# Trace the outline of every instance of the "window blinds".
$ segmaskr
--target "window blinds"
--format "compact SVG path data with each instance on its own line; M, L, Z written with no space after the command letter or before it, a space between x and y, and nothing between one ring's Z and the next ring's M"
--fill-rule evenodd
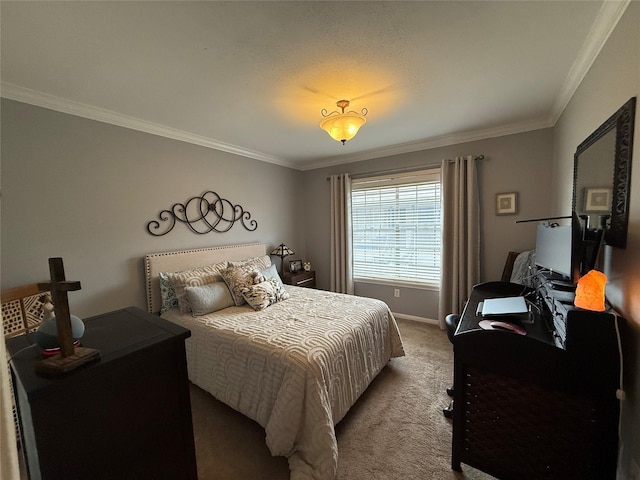
M352 213L354 278L361 280L384 280L439 287L441 256L441 186L439 169L408 173L402 175L355 179L352 186Z

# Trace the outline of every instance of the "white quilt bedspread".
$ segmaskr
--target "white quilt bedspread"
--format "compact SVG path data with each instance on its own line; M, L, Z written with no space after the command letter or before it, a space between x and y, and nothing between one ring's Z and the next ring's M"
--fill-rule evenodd
M337 476L338 453L334 428L391 357L404 356L403 345L395 319L385 303L377 300L298 287L286 286L291 298L257 312L246 306L229 308L201 317L196 317L173 310L162 315L166 319L190 329L193 335L186 341L188 371L190 380L223 402L257 422L265 428L267 445L272 454L288 458L292 480L310 479L331 480Z

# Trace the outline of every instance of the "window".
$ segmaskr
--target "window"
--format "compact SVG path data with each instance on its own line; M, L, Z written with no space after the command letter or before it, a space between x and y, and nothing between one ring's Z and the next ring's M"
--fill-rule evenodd
M394 176L354 179L352 189L353 267L354 279L398 282L430 287L439 287L441 258L441 193L440 170L436 169Z

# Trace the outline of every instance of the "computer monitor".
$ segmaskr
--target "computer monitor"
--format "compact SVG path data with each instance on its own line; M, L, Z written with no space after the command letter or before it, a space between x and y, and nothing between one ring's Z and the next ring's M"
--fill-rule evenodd
M572 238L573 230L571 225L559 225L556 223L543 222L537 225L535 262L537 266L548 270L553 273L558 274L564 277L568 280L572 279L573 274L572 265Z
M538 225L536 236L536 265L561 276L568 282L576 284L581 276L596 267L603 235L603 229L588 229L584 227L579 217L573 212L570 224L561 225L554 222L543 222Z

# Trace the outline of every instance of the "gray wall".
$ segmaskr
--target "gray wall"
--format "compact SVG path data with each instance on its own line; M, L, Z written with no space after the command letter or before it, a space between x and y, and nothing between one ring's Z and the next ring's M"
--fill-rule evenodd
M83 290L69 294L73 313L85 316L128 305L144 306L142 259L144 253L260 240L272 245L285 242L314 265L321 288L329 284L329 187L326 177L329 173L358 173L436 163L456 155L485 154L480 170L483 215L484 245L482 250L483 280L498 279L508 251L534 248L534 224L514 224L515 219L570 213L573 155L577 145L632 96L640 95L640 2L632 3L554 128L325 169L300 172L2 99L2 144L1 251L2 289L48 278L47 257L63 256L68 277L82 281ZM625 250L606 248L607 296L628 321L623 331L626 400L622 402L622 453L618 479L630 478L634 461L640 465L640 262L640 168L633 168L628 245ZM143 228L160 210L209 189L245 207L259 223L258 231L250 233L237 226L225 234L194 235L181 226L165 237L153 238ZM393 287L382 287L375 295L388 301L395 312L435 319L438 296L403 291L397 305L393 299ZM518 216L494 216L494 194L509 191L520 193ZM636 114L635 157L640 159L640 121Z
M552 145L553 138L551 128L531 132L500 137L344 165L306 171L303 178L306 197L314 200L306 202L306 250L316 269L318 283L321 288L329 288L330 233L330 187L326 176L336 173L348 173L355 174L424 165L440 164L442 159L460 156L484 154L485 159L479 162L479 179L481 199L483 243L481 250L482 281L499 280L509 251L521 251L535 248L535 223L515 224L515 220L535 218L548 215L554 206L551 200L552 189L548 174L551 169L553 152ZM439 292L402 287L366 284L356 284L356 294L378 298L388 303L392 311L410 316L437 320ZM518 192L519 214L510 216L495 216L495 194L505 192ZM400 298L393 298L394 288L400 288Z
M577 146L631 97L640 95L640 2L631 2L627 10L556 125L554 131L554 169L557 180L557 212L566 213L570 211L572 192L572 158ZM607 297L612 304L628 321L623 331L624 377L625 399L622 403L622 452L618 475L620 480L631 478L635 472L633 462L640 466L640 274L640 123L639 108L636 112L632 167L628 241L626 249L605 247L605 272L608 276Z
M271 246L284 242L296 251L296 258L304 258L304 232L294 220L301 215L299 203L293 200L300 196L300 172L290 169L189 144L3 99L2 103L1 254L2 289L48 280L48 257L63 257L67 278L81 281L82 290L68 294L72 312L82 317L130 305L146 308L143 280L143 256L147 253L247 242L263 242ZM259 225L252 233L237 224L227 233L194 234L181 224L164 237L152 237L146 230L147 223L157 218L160 211L210 190L248 210Z

